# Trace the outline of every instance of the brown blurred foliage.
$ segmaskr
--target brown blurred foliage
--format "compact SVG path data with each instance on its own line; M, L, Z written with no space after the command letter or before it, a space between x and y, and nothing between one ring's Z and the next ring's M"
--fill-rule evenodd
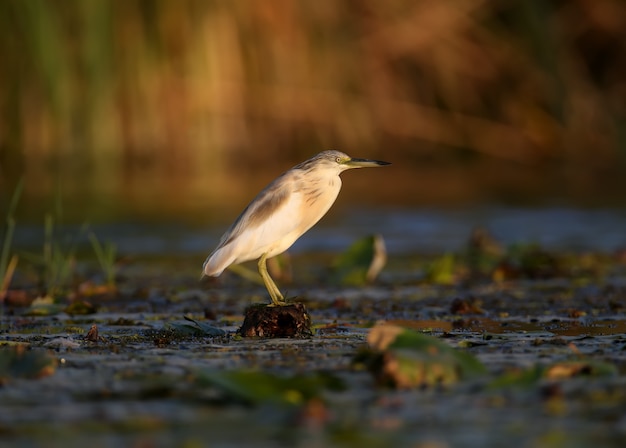
M612 176L619 179L626 149L626 2L618 0L526 0L496 1L474 0L307 1L93 0L4 0L0 5L0 173L0 186L5 189L24 173L30 194L51 190L54 176L77 180L74 190L92 189L116 196L155 182L167 182L164 192L174 190L198 197L222 195L227 171L251 173L275 160L271 174L321 150L333 147L357 155L391 159L408 170L407 179L429 167L469 170L475 180L503 165L509 178L519 169L530 173L521 180L532 190L532 172L545 178L558 169L560 179L585 188ZM483 162L489 169L474 171Z

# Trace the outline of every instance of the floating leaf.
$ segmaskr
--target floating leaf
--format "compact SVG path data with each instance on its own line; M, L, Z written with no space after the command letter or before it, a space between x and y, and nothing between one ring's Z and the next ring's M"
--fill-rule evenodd
M267 372L242 370L228 372L218 371L201 373L198 380L201 385L209 385L218 389L227 398L253 405L265 404L286 405L301 405L316 397L320 397L324 390L343 390L344 386L340 380L333 376L322 373L304 375L282 376Z
M185 315L186 322L173 322L165 324L165 328L183 336L202 337L212 337L225 335L226 333L223 329L213 326L205 322L196 321L186 316Z
M580 376L590 376L594 377L609 376L614 376L619 373L618 369L615 365L608 363L593 361L567 361L554 363L547 366L541 366L537 365L527 369L519 369L507 372L494 380L489 385L489 389L495 389L515 387L520 387L524 388L537 386L542 380L563 380Z
M383 238L379 235L372 235L361 239L352 244L347 251L338 257L334 264L334 273L333 278L334 282L346 285L362 285L374 281L386 263L386 251Z
M539 382L542 377L543 371L542 367L537 365L527 369L515 369L507 372L501 375L497 378L489 383L488 388L490 389L511 388L509 387L526 388L533 387Z
M12 378L19 378L34 379L39 378L53 374L57 365L57 360L46 351L37 349L30 350L24 345L7 346L0 347L0 384L4 383Z
M48 316L57 314L63 311L65 307L62 305L55 303L54 298L50 296L46 296L44 297L40 297L35 299L31 304L24 312L23 314L29 316Z
M368 335L368 342L372 351L356 359L360 362L364 362L373 372L380 384L398 388L407 388L445 384L451 384L465 378L485 373L484 366L470 354L454 349L439 339L396 326L384 324L373 328Z

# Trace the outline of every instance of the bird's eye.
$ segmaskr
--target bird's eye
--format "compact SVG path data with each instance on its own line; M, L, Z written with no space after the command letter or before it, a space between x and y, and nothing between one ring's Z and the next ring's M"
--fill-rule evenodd
M337 163L341 163L341 158L340 157L336 157L336 161Z

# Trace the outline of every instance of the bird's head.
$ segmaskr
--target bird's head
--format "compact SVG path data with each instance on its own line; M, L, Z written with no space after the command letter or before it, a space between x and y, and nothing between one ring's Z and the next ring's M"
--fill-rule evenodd
M320 153L308 160L305 164L309 164L314 169L335 169L340 172L349 169L367 167L378 167L388 165L391 163L382 161L358 158L353 158L342 152L334 150L328 150Z

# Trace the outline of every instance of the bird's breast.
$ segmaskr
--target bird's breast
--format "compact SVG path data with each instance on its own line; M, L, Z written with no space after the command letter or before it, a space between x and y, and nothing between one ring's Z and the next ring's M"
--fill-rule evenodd
M341 186L341 179L337 176L327 178L322 178L314 182L310 182L301 190L300 213L301 226L304 228L303 233L318 222L328 211L335 201L339 193Z

